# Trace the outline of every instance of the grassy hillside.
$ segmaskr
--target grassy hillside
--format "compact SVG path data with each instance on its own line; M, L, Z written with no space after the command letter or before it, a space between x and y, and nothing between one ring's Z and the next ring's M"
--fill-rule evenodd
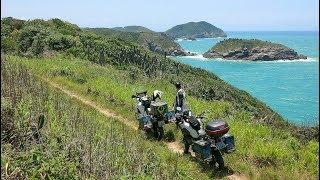
M231 133L235 135L237 148L236 152L224 156L229 171L235 171L254 179L273 179L277 178L288 179L315 179L318 175L318 156L319 146L317 141L311 141L304 143L297 139L288 131L262 124L250 122L252 117L249 112L233 109L230 103L222 101L217 101L211 102L192 97L189 97L189 103L195 115L206 109L210 109L207 121L212 118L221 118L227 121L231 128ZM174 87L168 82L163 83L157 79L153 80L149 78L145 79L139 78L136 81L128 70L119 70L111 66L100 66L84 60L61 55L54 58L24 58L12 56L8 56L8 61L15 64L22 64L34 73L46 78L61 85L66 88L75 92L96 102L137 124L133 110L134 102L130 97L133 92L138 89L145 88L150 92L155 89L165 92L164 97L171 105L175 94ZM173 135L177 141L181 141L181 132L173 125L167 125L165 128L166 139ZM213 172L209 170L204 172L209 175ZM194 170L199 171L198 167L192 167ZM215 172L211 176L217 176ZM149 141L144 139L140 141Z
M201 38L220 37L226 37L226 34L221 29L216 27L211 24L204 21L199 21L201 22L190 22L183 24L178 25L173 27L166 31L165 32L165 33L174 38Z
M144 47L144 48L157 53L165 55L170 55L174 56L179 55L189 55L184 51L179 44L174 41L174 40L163 33L151 32L147 31L135 32L124 30L113 29L103 28L86 28L85 30L92 32L98 35L101 35L106 37L119 38L139 45Z
M149 51L137 44L114 38L98 36L82 30L71 24L55 19L47 21L38 20L32 21L23 21L12 19L3 19L1 29L2 53L6 54L7 62L15 67L7 69L7 74L13 74L11 78L1 79L1 84L8 88L4 97L9 96L15 103L15 98L20 98L22 93L15 94L17 87L10 84L19 83L24 83L23 77L28 76L22 73L27 69L37 76L44 77L80 95L90 99L126 118L130 121L136 122L133 111L134 105L131 95L138 89L146 89L150 92L156 89L163 91L166 98L171 105L176 91L170 81L180 81L185 84L188 95L188 100L193 112L197 114L206 109L210 110L207 121L212 118L222 118L230 123L231 131L235 136L237 149L235 153L225 156L226 165L232 170L242 173L249 177L258 179L293 178L299 179L318 178L318 160L319 143L314 140L318 138L318 128L299 128L289 124L270 108L247 93L237 89L226 83L213 74L206 71L188 66ZM202 173L206 176L216 177L217 173L210 171L201 171L201 166L196 163L188 162L186 157L177 157L178 161L183 164L179 172L184 175L178 177L182 179L188 176L200 177L198 173ZM142 143L149 144L156 149L154 155L160 158L157 162L160 168L168 166L172 153L164 148L162 142L150 142L142 137L137 137L137 144ZM4 156L10 160L2 161L1 168L6 170L13 160L16 164L10 172L14 171L16 166L24 172L28 170L17 166L22 163L39 164L35 161L27 159L14 159L21 147L15 151L5 150ZM94 134L102 133L101 137L94 138L95 142L101 142L105 136L102 124L106 123L104 118L100 124L88 124L80 120L81 125L87 128L98 126ZM118 177L121 173L134 174L135 170L126 170L134 165L117 166L108 166L114 169L114 177ZM181 140L181 133L172 124L165 127L167 139L173 135L177 140ZM52 99L45 95L28 95L31 90L24 92L30 97L29 101L45 102ZM66 109L54 111L61 117L61 113L70 111L73 116L64 117L65 123L69 123L69 118L75 117L75 109L67 110L70 105L61 105ZM21 86L34 88L35 93L45 88L40 85L32 86L37 80L30 80L28 85ZM77 161L74 176L78 173L87 172L88 166L85 171L77 169L89 161ZM93 123L99 120L97 113L90 113L85 119ZM52 107L35 104L31 106L35 112L43 112L38 109ZM166 170L163 178L156 172L154 177L162 179L170 176L171 170ZM73 143L65 135L61 135L65 146ZM48 141L43 143L44 149L54 150ZM63 130L65 126L60 127L58 121L51 127ZM31 154L33 147L22 151L27 155ZM39 117L33 113L27 113L30 119ZM66 132L78 131L78 126L71 131L67 128L62 134ZM13 146L11 141L1 141L8 146ZM9 113L2 117L13 121ZM20 72L14 73L20 65L24 67ZM55 100L52 104L62 103L66 100ZM2 131L8 137L12 136L9 131ZM80 134L79 137L88 138L85 134ZM21 108L14 103L13 109ZM58 136L49 134L48 139ZM29 127L21 125L20 120L17 127ZM95 163L91 168L99 169ZM96 158L105 157L100 153ZM79 102L75 102L74 106L80 106ZM128 137L138 136L129 133ZM119 162L125 156L119 156ZM54 166L63 166L49 162ZM82 132L89 132L93 132L89 129ZM87 139L86 143L94 143ZM141 148L149 145L142 144ZM41 169L44 165L36 166ZM55 95L59 98L63 95ZM102 142L97 144L99 148ZM10 131L15 133L21 131ZM107 172L112 171L105 168ZM1 106L6 106L2 102ZM6 127L13 123L8 123ZM84 157L88 158L88 153ZM70 169L68 164L66 169ZM142 177L147 176L142 173ZM39 90L35 88L40 86ZM53 157L57 157L54 153Z
M143 135L110 118L105 117L94 110L50 87L39 79L29 74L28 70L20 65L13 64L1 58L1 179L118 179L122 178L155 179L169 179L173 178L180 179L202 177L209 180L210 175L201 171L198 164L189 161L189 159L170 152L161 142L157 143L147 141Z
M115 27L111 29L115 30L129 32L155 32L145 27L141 26L126 26L124 27Z

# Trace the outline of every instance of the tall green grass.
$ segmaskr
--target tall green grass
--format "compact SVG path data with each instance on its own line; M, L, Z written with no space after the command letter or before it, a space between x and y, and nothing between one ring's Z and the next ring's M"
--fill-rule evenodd
M1 177L5 179L119 179L192 179L199 177L207 179L216 174L204 173L197 163L191 162L187 158L171 152L162 142L156 142L146 141L144 135L125 126L112 118L108 118L100 114L94 109L83 104L50 87L40 79L29 74L26 68L8 61L1 60ZM39 122L40 117L44 117L44 123Z
M205 110L209 110L207 121L213 118L221 118L229 123L231 128L231 132L235 137L237 150L232 154L224 155L226 165L231 169L255 179L315 179L319 176L318 163L319 159L318 155L319 149L319 144L315 141L311 141L304 143L295 137L289 130L281 129L262 123L253 123L251 114L243 110L239 110L233 107L230 103L223 101L207 101L188 96L188 101L192 111L196 114ZM118 70L111 66L100 66L83 60L70 57L58 56L54 58L30 59L13 56L8 56L8 61L12 63L23 64L34 73L47 78L81 95L93 100L103 106L112 110L131 121L135 121L134 112L134 102L131 98L132 93L136 90L144 88L151 92L156 89L163 91L165 99L171 104L175 94L175 90L170 82L164 81L160 78L133 78L129 70ZM181 137L179 130L175 129L174 125L167 125L165 128L166 133L173 133L178 141ZM166 151L162 153L158 151L161 154L171 154Z

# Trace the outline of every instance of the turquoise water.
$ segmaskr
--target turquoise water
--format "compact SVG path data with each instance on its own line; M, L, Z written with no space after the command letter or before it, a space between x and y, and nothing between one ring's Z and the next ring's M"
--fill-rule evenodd
M286 61L281 60L269 62L247 62L239 60L234 61L217 59L209 59L203 58L201 54L206 51L215 44L224 38L217 38L197 39L197 41L177 40L178 43L185 49L189 51L198 53L200 55L185 57L176 57L177 60L187 64L205 69L214 73L227 82L239 88L248 92L262 101L279 113L290 122L300 125L305 125L316 124L319 119L319 39L318 32L228 32L228 37L237 38L243 38L250 39L255 38L283 44L297 51L297 52L308 56L308 60Z

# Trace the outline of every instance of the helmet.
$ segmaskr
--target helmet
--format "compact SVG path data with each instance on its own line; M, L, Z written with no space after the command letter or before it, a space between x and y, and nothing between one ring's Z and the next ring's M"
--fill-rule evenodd
M147 96L147 90L140 90L142 91L137 91L136 94L136 96L141 97Z
M182 88L181 87L181 83L177 82L176 84L175 82L175 87L178 89Z

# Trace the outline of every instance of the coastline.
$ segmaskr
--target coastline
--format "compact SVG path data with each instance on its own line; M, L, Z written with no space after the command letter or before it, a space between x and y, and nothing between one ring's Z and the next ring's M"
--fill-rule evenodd
M288 60L262 61L232 60L227 60L219 58L209 59L203 57L202 53L206 51L205 47L209 47L219 40L215 38L209 39L201 39L200 41L192 42L183 41L178 43L184 48L187 47L189 51L197 52L197 56L174 57L177 61L199 68L204 69L218 76L225 81L240 89L243 89L264 102L288 119L289 122L293 124L299 125L306 121L310 122L317 123L316 119L319 115L319 109L318 111L319 101L318 92L319 80L317 77L319 74L318 64L319 66L319 52L314 47L314 51L307 51L306 47L311 48L316 46L317 39L309 34L306 34L307 42L300 38L292 42L297 42L294 46L295 49L300 47L304 48L297 49L300 53L305 51L308 59ZM294 99L294 107L287 110L286 109L285 101L275 105L272 99L275 97L279 99L274 101L281 101L280 98ZM287 42L283 34L278 34L275 32L271 32L272 36L263 35L263 38L267 39L274 38L279 41L284 40L285 44ZM269 76L272 76L272 74L277 75L281 79L272 82L272 87L265 88L263 81L267 82ZM294 110L299 112L291 112L298 117L306 117L306 120L297 120L301 118L287 118L288 117L295 117L287 114ZM300 87L299 83L301 80L303 84L307 83L309 87L302 85L303 90L295 88L293 87ZM281 68L290 71L290 73L286 75L286 73L280 73ZM244 72L241 72L241 69L247 69L249 77L246 77ZM253 36L250 31L245 34L242 34L243 37ZM253 86L256 80L261 88ZM273 92L278 94L273 97L268 95ZM307 99L305 102L302 97L312 98L312 101ZM303 32L292 32L295 34L303 34ZM197 48L191 49L193 48L192 44L195 44ZM266 91L264 96L261 87L262 88ZM284 87L288 88L286 91L282 90ZM261 76L265 80L259 80L261 75ZM268 75L269 70L273 73ZM302 70L308 71L305 74ZM256 74L260 77L255 78ZM306 95L302 96L301 97L301 93ZM244 81L244 85L240 83ZM280 83L284 85L276 85ZM296 104L300 104L301 108ZM310 43L310 40L315 41ZM296 96L301 98L295 98ZM233 67L236 69L231 69Z

